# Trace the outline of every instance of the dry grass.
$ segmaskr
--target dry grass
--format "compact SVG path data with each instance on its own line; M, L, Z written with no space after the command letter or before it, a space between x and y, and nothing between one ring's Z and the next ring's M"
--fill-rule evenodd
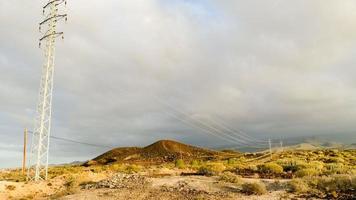
M310 189L307 183L302 179L294 179L288 183L288 187L290 192L294 193L299 194L307 193Z
M265 184L261 182L255 182L251 183L246 183L242 184L242 192L248 195L262 195L267 193L267 190Z
M220 180L225 182L234 183L240 185L242 184L242 180L241 177L233 173L229 172L225 172L221 174L219 178Z

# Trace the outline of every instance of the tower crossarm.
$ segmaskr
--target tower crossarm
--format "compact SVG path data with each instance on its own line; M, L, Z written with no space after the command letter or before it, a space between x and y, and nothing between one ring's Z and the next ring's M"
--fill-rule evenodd
M54 36L59 36L64 34L64 32L53 32L51 33L46 35L39 39L40 41L40 42L44 40L49 37Z
M55 19L58 21L59 20L64 18L67 19L67 14L63 14L61 15L57 15L50 17L49 17L43 21L39 24L41 26L49 22L50 20Z
M44 10L50 6L50 5L55 4L57 6L63 3L65 3L66 6L67 2L66 0L53 0L49 2L44 6L43 7Z

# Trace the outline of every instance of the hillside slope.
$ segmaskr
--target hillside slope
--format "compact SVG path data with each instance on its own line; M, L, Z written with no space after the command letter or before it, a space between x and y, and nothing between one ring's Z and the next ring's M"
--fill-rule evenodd
M167 140L161 140L150 145L142 148L138 147L131 147L117 148L109 151L95 158L91 161L88 162L84 165L103 164L107 164L119 162L132 163L155 163L170 162L180 158L187 160L199 159L204 160L210 160L219 158L223 157L236 156L237 154L230 153L224 152L220 152L202 148L184 144L175 141Z

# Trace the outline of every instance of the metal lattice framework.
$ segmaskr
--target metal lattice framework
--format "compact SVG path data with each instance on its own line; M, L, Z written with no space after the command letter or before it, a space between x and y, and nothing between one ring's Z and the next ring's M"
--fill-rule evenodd
M57 37L62 36L63 38L63 32L57 32L57 23L62 19L67 20L67 14L59 14L59 10L63 8L66 4L66 0L49 0L43 8L44 19L40 24L40 33L42 25L46 27L43 36L39 41L40 47L43 41L45 45L44 53L45 57L45 63L43 64L39 95L39 101L37 109L37 115L35 120L29 164L27 176L28 180L32 180L37 181L47 179L48 170L49 144L51 125L52 103L53 82L54 70L55 48L55 44Z

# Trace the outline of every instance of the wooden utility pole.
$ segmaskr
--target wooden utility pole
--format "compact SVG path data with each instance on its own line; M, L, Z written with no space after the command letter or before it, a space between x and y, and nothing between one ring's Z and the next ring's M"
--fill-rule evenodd
M272 148L271 139L269 139L268 143L269 141L269 146L271 161L272 159Z
M22 173L25 174L26 168L26 158L27 142L27 135L28 131L27 128L25 128L24 133L24 141L23 156L22 169Z

